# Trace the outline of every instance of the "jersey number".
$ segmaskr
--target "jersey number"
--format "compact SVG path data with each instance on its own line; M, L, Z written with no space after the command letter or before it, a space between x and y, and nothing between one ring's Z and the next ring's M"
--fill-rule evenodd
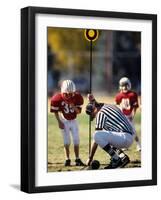
M63 101L62 104L62 105L64 108L64 113L67 113L65 114L70 113L74 113L74 109L70 107L71 106Z
M123 97L121 104L121 108L124 109L130 110L130 103L129 99L124 99Z

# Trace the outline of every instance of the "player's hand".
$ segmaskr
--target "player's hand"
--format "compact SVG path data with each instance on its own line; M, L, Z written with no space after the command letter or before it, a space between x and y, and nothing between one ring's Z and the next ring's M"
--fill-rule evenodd
M64 123L61 121L58 122L59 126L60 129L64 129Z
M76 107L74 103L70 103L69 105L71 109L72 109L78 114L82 113L81 112L81 107Z
M91 157L90 159L89 157L86 162L86 165L89 166L90 166L90 165L92 161Z

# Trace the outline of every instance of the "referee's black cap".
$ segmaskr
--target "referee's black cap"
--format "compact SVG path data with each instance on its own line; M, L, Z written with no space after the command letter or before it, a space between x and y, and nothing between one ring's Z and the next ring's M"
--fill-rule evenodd
M89 103L88 105L87 103L86 110L86 114L91 115L94 110L95 107L93 103Z
M95 102L95 107L97 108L101 108L104 104L105 103L101 103Z
M95 102L96 103L91 103L87 104L86 109L86 114L91 115L93 112L95 108L100 109L104 104L105 103L101 103Z

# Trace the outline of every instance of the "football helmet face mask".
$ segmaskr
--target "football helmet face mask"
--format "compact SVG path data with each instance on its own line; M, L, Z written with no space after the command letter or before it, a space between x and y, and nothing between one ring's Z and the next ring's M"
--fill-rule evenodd
M63 97L64 100L70 102L70 101L74 95L76 91L76 88L74 82L70 80L66 80L62 82L61 89L61 93Z
M131 84L130 80L126 77L124 77L120 79L119 84L119 88L122 92L126 93L127 92L130 90L131 90Z

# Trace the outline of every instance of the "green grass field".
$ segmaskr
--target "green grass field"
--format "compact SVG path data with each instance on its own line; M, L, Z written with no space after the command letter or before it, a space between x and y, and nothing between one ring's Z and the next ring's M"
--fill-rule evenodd
M48 172L70 171L80 170L84 170L87 169L83 167L79 167L75 166L75 161L74 163L75 158L73 149L73 145L71 142L70 150L72 165L73 166L68 167L64 167L64 155L63 140L60 129L58 127L57 122L53 114L49 112L48 113ZM85 113L85 107L83 107L82 112L80 115L78 115L77 119L79 123L80 141L80 157L84 163L86 161L88 157L89 147L89 119L87 115ZM141 165L141 152L136 152L136 145L135 140L134 142L130 148L126 151L127 155L129 155L131 162L125 167L140 167ZM100 169L107 165L110 161L110 157L102 149L98 147L96 153L94 157L94 159L98 160L101 164ZM140 131L141 123L141 114L139 110L138 110L136 115L135 118L135 126L137 133L140 139L140 135L141 129ZM96 98L100 101L104 102L109 103L113 102L113 98L107 98L104 97L100 98ZM94 131L94 122L92 122L92 134ZM86 105L87 104L86 99L84 105Z

